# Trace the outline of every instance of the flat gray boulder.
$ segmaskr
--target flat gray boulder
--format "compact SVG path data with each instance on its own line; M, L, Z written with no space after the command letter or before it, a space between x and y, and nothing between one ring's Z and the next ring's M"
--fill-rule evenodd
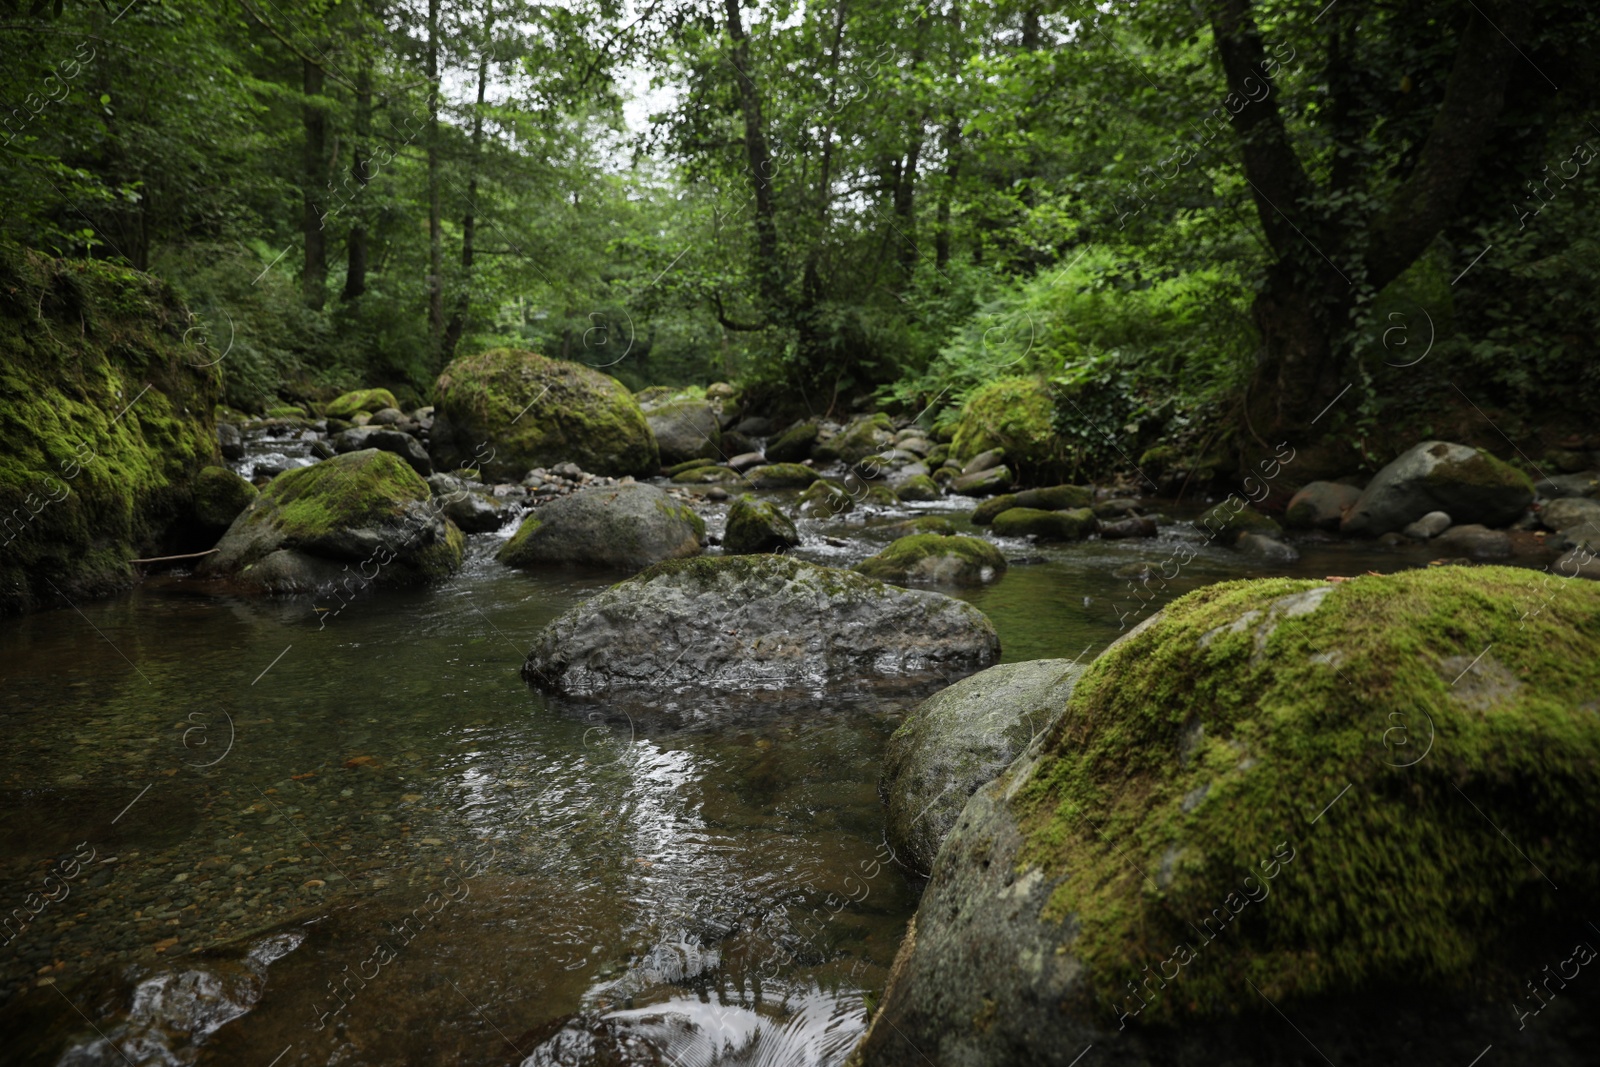
M675 399L644 406L645 417L659 447L662 465L670 466L696 458L722 459L721 431L717 414L705 400Z
M1048 659L997 665L960 681L925 700L889 740L880 789L886 800L888 841L900 861L918 874L930 874L937 852L972 794L999 775L1052 721L1064 706L1084 668L1070 660Z
M778 555L708 557L664 562L581 603L548 625L537 638L523 668L524 678L548 692L573 696L600 696L614 691L665 694L688 689L720 691L817 689L888 677L967 673L991 665L999 658L999 641L991 621L976 607L935 592L901 589L858 574Z
M1433 511L1445 511L1459 524L1507 525L1521 516L1535 496L1530 478L1481 449L1440 441L1428 441L1412 448L1378 472L1346 515L1340 527L1344 533L1374 537L1400 530Z
M516 533L499 551L496 558L505 565L518 568L575 565L637 571L660 561L699 554L705 531L704 522L690 507L656 487L639 482L614 486L585 489L540 507L525 517Z
M341 454L369 449L377 449L395 454L406 460L417 472L425 477L433 473L433 466L428 452L416 438L391 426L369 425L354 428L340 432L333 437L333 446L336 453Z

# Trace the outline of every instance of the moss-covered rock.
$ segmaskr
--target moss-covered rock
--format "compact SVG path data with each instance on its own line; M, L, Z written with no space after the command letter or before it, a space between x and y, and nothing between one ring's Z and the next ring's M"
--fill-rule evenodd
M197 474L194 484L194 513L197 523L209 534L216 536L224 532L258 495L256 487L228 467L207 466Z
M948 517L932 515L925 515L908 520L881 527L875 528L874 532L882 532L898 538L915 534L936 534L946 536L956 535L956 526Z
M718 459L701 457L687 460L663 468L663 473L670 478L684 472L703 467L718 466Z
M358 413L364 412L370 414L386 409L398 408L399 404L391 390L380 388L374 388L347 392L326 405L322 413L328 417L348 420Z
M832 479L821 478L812 483L797 499L794 506L795 514L803 518L826 519L853 511L857 502L856 495L842 482Z
M775 463L799 463L810 457L821 428L816 420L807 420L790 427L768 444L765 454L769 461Z
M1440 441L1427 441L1413 447L1378 472L1343 518L1340 529L1347 534L1374 536L1402 529L1431 511L1444 511L1458 524L1505 525L1518 519L1535 497L1532 481L1524 474L1482 449Z
M247 587L272 592L325 592L338 585L353 591L371 582L386 585L411 585L446 577L461 565L465 544L464 534L444 515L427 482L397 455L375 449L342 454L311 466L290 470L274 478L235 520L198 571L204 576L230 578Z
M927 474L919 474L907 479L896 486L894 490L898 499L903 502L927 502L941 499L943 495L941 488Z
M589 488L545 504L526 516L515 535L498 551L496 559L508 566L521 568L576 565L635 571L663 560L699 554L705 535L705 523L692 508L656 487L639 482L608 487Z
M683 470L672 476L671 481L677 484L700 484L704 485L742 483L745 478L739 472L727 467L712 464Z
M988 525L992 523L997 515L1005 511L1018 506L1016 494L1002 494L983 501L977 505L968 520L975 525Z
M647 422L656 440L662 464L675 464L697 458L720 459L723 455L720 422L717 414L706 400L692 397L678 397L652 403L643 408Z
M48 604L109 593L133 580L127 560L187 548L185 527L193 523L193 479L218 457L213 414L222 393L216 360L185 340L191 317L172 290L152 276L97 260L56 260L12 247L0 251L0 600L0 614L20 613Z
M798 463L771 463L752 468L746 472L745 476L750 485L758 489L803 488L810 486L819 476L815 470Z
M1011 487L1015 479L1012 471L1008 466L1001 465L957 476L951 484L952 490L957 493L970 496L985 496L1000 493Z
M1225 546L1233 546L1242 534L1247 532L1281 540L1284 535L1282 529L1275 520L1252 509L1241 498L1231 497L1204 512L1193 524L1201 533Z
M1335 1063L1381 1062L1400 1036L1465 1029L1480 1052L1487 1031L1518 1036L1503 1004L1523 998L1525 979L1593 934L1565 902L1600 893L1600 834L1592 814L1600 788L1600 587L1571 581L1552 594L1549 575L1501 567L1437 567L1329 584L1288 578L1218 584L1187 595L1130 633L1092 664L1042 741L972 798L942 850L861 1059L870 1065L923 1063L907 1043L937 1063L1065 1063L1088 1043L1119 1064L1305 1062L1305 1042L1265 1005L1306 1021L1337 1011L1369 1023L1319 1029L1317 1050ZM1456 1064L1460 1048L1419 1049L1414 1061ZM1582 1063L1585 1050L1568 1046L1560 1062Z
M894 437L893 425L886 413L877 413L858 417L832 437L813 446L811 454L820 463L842 462L846 464L853 464L892 446Z
M1098 529L1098 520L1092 509L1084 508L1063 511L1048 511L1040 509L1015 507L1004 511L995 517L992 527L997 536L1020 537L1028 536L1047 541L1074 541L1086 539Z
M433 461L440 470L475 465L492 481L517 481L530 469L572 461L588 472L610 476L652 477L660 468L659 452L644 415L631 393L619 381L581 364L555 360L521 349L498 348L452 360L435 384L435 423L429 440Z
M723 550L729 554L744 554L780 552L800 544L800 538L791 520L770 502L757 500L745 494L734 501L729 510L723 542Z
M1053 427L1054 402L1045 383L1030 377L1001 378L977 389L967 398L956 426L950 454L964 462L990 449L1003 448L1008 463L1027 480L1037 480L1052 476L1059 478L1064 474L1064 448Z
M910 584L983 585L997 580L1004 575L1007 565L1003 555L996 546L980 538L931 534L916 534L898 539L885 549L855 566L857 572L885 581Z

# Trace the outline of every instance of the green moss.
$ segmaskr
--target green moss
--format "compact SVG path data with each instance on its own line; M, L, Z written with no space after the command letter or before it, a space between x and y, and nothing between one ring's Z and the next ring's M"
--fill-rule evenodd
M386 408L399 408L399 403L389 389L375 388L354 391L343 394L328 404L323 411L326 416L344 419L349 419L359 412L373 413Z
M1084 540L1098 528L1098 521L1091 509L1085 508L1067 511L1049 511L1031 508L1013 507L996 516L993 522L993 529L996 535L1008 537L1032 536L1042 540L1069 541Z
M926 580L965 584L979 584L993 580L1005 572L1007 565L1003 555L997 547L982 539L964 536L944 536L936 534L916 534L900 538L879 553L863 561L853 569L860 573L885 581L905 581Z
M770 502L756 500L746 495L735 500L729 510L723 543L724 551L731 554L773 552L797 545L801 542L793 523Z
M194 483L194 515L202 526L215 530L226 529L258 496L257 488L229 468L208 465L199 472Z
M264 413L265 417L275 419L308 419L308 413L304 408L293 405L278 405L267 408Z
M0 613L15 613L57 599L56 591L74 599L111 591L132 580L126 560L158 551L169 527L192 516L192 482L199 469L217 461L214 414L221 395L220 372L183 341L190 316L170 288L149 275L100 261L56 260L12 247L0 248L0 528Z
M944 493L929 475L916 475L899 485L895 490L897 498L904 502L925 502L941 499Z
M768 460L774 463L799 462L809 458L819 433L819 424L814 420L797 424L785 431L768 444L765 453Z
M1090 507L1094 504L1094 492L1091 487L1064 484L1050 487L1022 491L1015 494L1016 506L1049 510L1065 510Z
M1532 500L1535 491L1532 480L1527 475L1482 449L1478 449L1473 457L1464 460L1443 462L1434 467L1425 478L1427 482L1448 485L1464 483L1482 487L1500 487L1524 490Z
M855 420L833 437L812 447L812 455L820 462L834 462L855 463L889 446L893 436L893 425L888 416L881 412Z
M1054 404L1044 383L1029 376L999 379L977 389L967 398L956 426L950 454L964 462L989 449L1002 448L1009 463L1025 478L1032 479L1055 473L1058 478L1065 462L1065 452L1053 428Z
M842 608L852 603L875 602L894 591L884 583L854 572L801 561L786 555L760 554L701 556L666 561L654 565L627 581L641 583L665 576L687 581L701 590L719 589L733 591L766 581L788 584L803 582L816 587Z
M1600 585L1501 567L1437 567L1335 584L1287 579L1222 583L1188 594L1094 661L1044 742L1041 766L1010 803L1026 839L1019 863L1059 880L1043 917L1062 924L1061 945L1080 960L1102 1006L1119 1004L1129 982L1188 944L1198 957L1138 1021L1237 1012L1247 978L1272 1000L1405 983L1463 986L1485 980L1482 967L1501 946L1555 915L1559 902L1600 892L1600 850L1594 849L1593 803L1600 790ZM1271 894L1220 929L1202 925L1251 874Z
M1018 506L1016 494L1003 494L981 502L974 510L970 517L970 521L975 525L988 525L992 523L997 515L1009 509Z
M681 473L703 467L717 466L719 462L715 459L700 457L678 463L664 469L664 473L669 477L673 477Z
M696 467L680 472L672 477L671 481L677 484L722 484L740 482L744 480L743 476L730 468L714 464Z
M1283 531L1276 521L1250 508L1239 497L1231 497L1205 511L1194 523L1195 528L1224 545L1233 545L1242 533L1250 532L1281 539Z
M951 520L942 516L922 516L881 528L899 538L913 534L935 534L950 536L956 533L955 525Z
M704 542L706 530L703 518L688 504L670 498L657 502L657 510L665 516L688 524L694 532L697 542Z
M795 513L802 517L824 519L853 511L857 499L841 481L823 478L816 481L799 496L795 505Z
M426 502L432 498L427 483L401 458L389 452L370 449L344 454L312 466L293 469L275 477L262 492L262 506L253 513L253 521L266 521L268 514L291 541L316 539L342 529L371 525L399 516L406 501Z
M518 480L526 470L571 460L587 471L603 475L649 477L658 473L660 458L655 439L635 398L619 381L580 364L551 359L526 350L499 347L475 355L458 357L445 368L435 384L436 421L431 442L435 463L446 468L477 461L493 480Z
M763 489L788 488L803 488L809 486L820 477L815 470L798 463L775 463L756 467L746 472L745 478L754 488Z

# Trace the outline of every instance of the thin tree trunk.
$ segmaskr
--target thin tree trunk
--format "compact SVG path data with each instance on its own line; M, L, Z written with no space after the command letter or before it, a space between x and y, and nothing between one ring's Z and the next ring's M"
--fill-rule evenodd
M427 74L429 86L427 150L427 173L429 224L429 265L428 288L430 337L436 354L441 354L444 325L442 223L439 169L440 160L439 127L439 38L438 29L440 0L429 0L427 32Z
M495 14L492 0L488 1L485 11L482 40L479 44L479 56L476 105L474 113L469 162L470 172L467 189L467 202L462 223L462 244L461 263L463 270L462 285L443 338L443 359L449 361L463 333L470 306L470 290L475 251L476 205L488 71L488 55Z
M303 109L304 141L303 201L304 263L302 278L304 303L310 308L321 311L325 303L327 270L324 195L327 184L327 118L325 110L311 99L322 96L326 72L317 64L306 59L303 63L303 90L307 100Z
M365 293L368 267L368 236L361 196L371 177L368 172L371 111L371 75L369 62L363 60L356 77L358 91L356 95L354 121L354 140L352 148L351 177L354 183L352 197L355 201L347 241L347 272L341 300L352 301Z
M772 184L773 164L765 133L759 93L751 75L748 38L741 21L740 0L725 0L727 31L733 44L731 62L735 69L738 96L744 124L744 139L754 198L758 264L757 279L759 289L769 317L780 309L782 302L781 274L778 263L778 245Z

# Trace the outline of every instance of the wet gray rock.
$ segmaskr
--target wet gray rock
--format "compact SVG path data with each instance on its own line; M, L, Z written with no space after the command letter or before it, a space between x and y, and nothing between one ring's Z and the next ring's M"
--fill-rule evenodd
M1511 555L1511 537L1504 531L1490 529L1480 524L1463 524L1450 527L1431 542L1439 551L1473 559L1504 559Z
M497 553L497 560L511 567L580 565L623 570L638 570L660 561L699 554L705 534L704 523L693 509L656 487L641 482L584 489L536 508L524 518L517 532Z
M510 516L512 510L487 487L481 484L443 474L434 474L427 479L430 488L446 516L466 533L492 532L499 529Z
M1546 528L1558 531L1572 540L1600 539L1600 502L1584 497L1566 497L1548 501L1540 510L1539 519Z
M1501 526L1517 520L1534 497L1533 485L1527 476L1480 449L1441 441L1429 441L1416 445L1378 472L1343 519L1341 529L1344 533L1372 537L1399 530L1432 511L1446 511L1457 523Z
M1235 549L1247 556L1272 564L1288 564L1298 561L1300 557L1297 549L1281 540L1255 532L1243 532L1238 535L1234 545Z
M217 434L219 447L222 457L232 461L244 458L245 450L242 434L237 426L227 423L217 423Z
M721 431L717 414L708 402L691 399L680 399L644 406L645 417L659 447L662 466L671 466L691 458L722 458Z
M817 421L810 420L797 423L787 429L775 439L769 442L765 452L770 463L798 463L810 458L821 429Z
M1001 465L959 475L954 480L951 487L954 492L970 496L986 496L1004 492L1012 485L1013 475L1008 467Z
M887 836L897 858L912 871L927 876L941 845L973 792L994 779L1052 722L1064 706L1085 667L1061 658L997 665L960 681L924 701L889 740L879 789L887 803Z
M1437 536L1453 524L1452 516L1442 511L1434 511L1427 514L1407 526L1401 531L1405 536L1414 540L1425 541Z
M963 465L961 473L966 476L995 468L1004 463L1005 455L1004 449L994 448L980 453L972 458Z
M433 465L428 452L415 437L392 428L369 425L343 431L332 438L335 452L341 454L375 448L398 455L425 477L433 472Z
M1555 475L1543 478L1535 483L1535 490L1539 497L1547 499L1574 497L1593 496L1600 492L1600 472L1591 471L1578 473Z
M902 589L853 573L778 555L708 557L664 562L579 604L546 627L535 641L522 672L529 683L562 695L597 696L616 691L663 695L683 690L728 692L831 687L867 680L923 677L935 673L960 674L986 667L999 658L999 642L991 621L973 606L932 591Z
M1288 502L1284 517L1285 524L1293 528L1308 529L1337 529L1346 513L1353 508L1362 495L1362 490L1352 486L1326 481L1314 481L1299 489Z

